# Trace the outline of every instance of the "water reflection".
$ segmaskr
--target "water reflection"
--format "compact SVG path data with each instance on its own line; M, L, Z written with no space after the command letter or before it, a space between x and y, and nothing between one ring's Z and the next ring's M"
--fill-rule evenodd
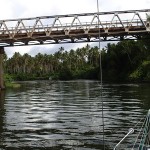
M2 146L4 142L4 138L3 133L4 132L3 127L5 126L4 119L5 113L4 104L5 100L4 102L5 98L5 91L0 91L0 145Z
M0 103L1 112L0 117L0 131L1 139L0 148L8 149L36 149L40 150L45 149L75 149L87 150L102 149L103 145L102 136L101 101L99 84L95 81L82 81L60 82L52 84L47 81L39 81L37 82L22 82L22 88L18 89L7 90L5 94L3 91L0 95L1 100ZM105 117L105 137L106 149L111 150L119 140L125 135L129 128L134 126L139 119L147 112L150 97L149 90L149 86L145 84L137 85L139 84L104 84L103 90L103 94ZM136 134L134 134L126 140L121 146L125 149L126 146L133 143Z

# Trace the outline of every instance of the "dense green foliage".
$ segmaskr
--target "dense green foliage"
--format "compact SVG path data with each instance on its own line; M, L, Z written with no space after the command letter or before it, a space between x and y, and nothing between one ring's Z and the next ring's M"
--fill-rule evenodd
M114 80L119 81L127 81L131 80L136 81L148 81L149 79L148 75L150 72L148 69L149 64L148 63L150 59L150 50L147 46L150 44L148 43L146 47L146 41L122 41L116 44L108 44L107 49L107 53L105 53L105 57L104 55L105 60L103 68L104 72L104 76L106 76L106 79Z
M21 86L21 85L13 81L13 79L11 75L7 74L5 74L4 77L5 82L5 86L8 88L17 88Z
M48 78L64 80L79 79L99 79L99 70L100 54L99 50L97 46L91 47L87 44L85 47L76 49L76 50L71 49L70 51L65 51L62 46L56 53L48 55L39 53L34 57L32 57L27 53L22 56L19 52L15 52L12 58L7 59L5 56L5 72L10 75L16 80L23 80L46 79L50 79ZM103 71L103 80L116 81L150 81L150 44L149 40L140 41L121 41L116 44L111 44L109 43L106 47L101 50L101 54Z

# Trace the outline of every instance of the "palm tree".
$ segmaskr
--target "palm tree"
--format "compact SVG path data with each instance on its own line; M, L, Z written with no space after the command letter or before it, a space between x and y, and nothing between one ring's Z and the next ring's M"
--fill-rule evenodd
M30 55L26 53L22 56L23 73L26 74L31 72L31 68L33 64L32 63L31 59L32 59Z
M21 54L19 52L15 52L12 58L12 64L14 71L13 69L13 73L20 73L22 68L20 67L22 67L21 64Z

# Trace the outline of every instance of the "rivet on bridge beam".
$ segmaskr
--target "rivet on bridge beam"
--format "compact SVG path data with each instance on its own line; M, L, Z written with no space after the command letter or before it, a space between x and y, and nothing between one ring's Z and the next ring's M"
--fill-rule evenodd
M78 16L77 15L73 18L78 19Z
M44 44L44 42L42 41L40 41L40 44Z
M60 17L56 17L55 20L58 20L59 18Z
M40 19L38 16L36 19L36 21L37 23Z
M138 15L140 13L137 11L136 10L135 15Z
M23 21L20 19L19 18L18 23L21 23Z

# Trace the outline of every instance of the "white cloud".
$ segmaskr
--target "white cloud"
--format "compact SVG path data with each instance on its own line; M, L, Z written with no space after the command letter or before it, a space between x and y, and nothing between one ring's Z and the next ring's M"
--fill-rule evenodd
M27 17L31 17L47 15L69 14L78 13L92 12L96 12L97 10L97 5L96 7L97 1L98 0L73 0L75 1L67 0L44 0L40 1L36 0L1 0L0 10L4 13L1 13L0 15L0 19L14 18ZM121 10L140 9L149 9L150 0L103 0L99 0L99 7L100 11L110 11Z
M96 12L97 10L97 0L41 0L43 1L37 0L1 0L0 10L1 10L0 16L0 20L4 19L19 18L24 18L40 16L60 15L65 14L85 13ZM117 11L126 10L145 9L149 9L150 4L150 0L99 0L99 8L101 12L106 11ZM16 51L18 51L23 54L23 53L28 52L31 50L33 52L34 47L26 46L27 47L22 47L6 48L6 53L10 56ZM39 48L42 52L42 48L48 49L44 46ZM75 47L73 45L73 44L71 46ZM53 46L54 47L57 45ZM36 49L35 52L36 54Z
M19 52L22 56L24 53L28 53L30 51L31 47L32 46L21 46L17 47L7 47L6 46L5 51L8 57L11 57L15 52Z

